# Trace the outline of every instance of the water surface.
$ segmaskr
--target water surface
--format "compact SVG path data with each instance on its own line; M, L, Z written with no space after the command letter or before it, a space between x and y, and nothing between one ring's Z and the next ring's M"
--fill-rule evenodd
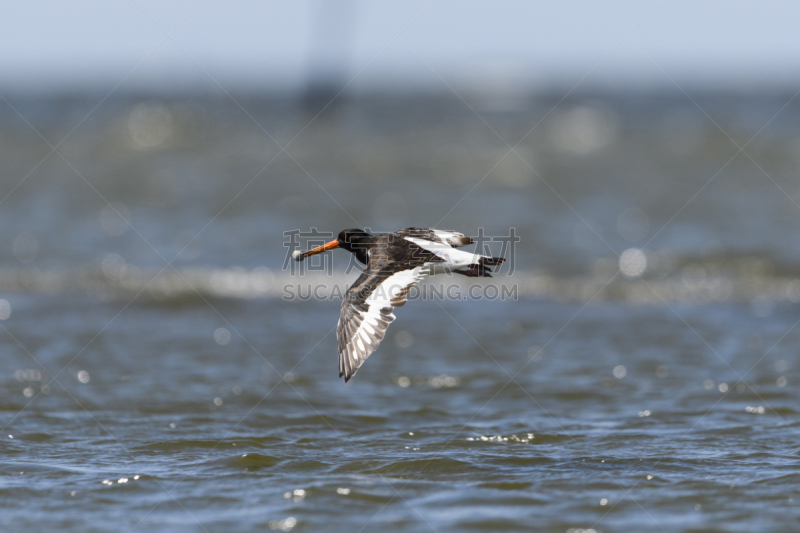
M786 531L798 524L798 371L800 273L797 105L782 108L791 95L694 95L722 129L689 102L671 94L618 98L586 93L556 105L560 96L532 95L504 109L442 97L350 99L315 120L293 100L237 96L252 118L224 97L112 98L81 122L100 99L8 99L30 124L8 108L0 115L1 193L0 298L3 373L0 377L0 529L11 531L499 531ZM516 287L516 299L419 299L401 309L383 344L347 386L337 377L335 329L339 300L284 300L286 284L345 286L357 276L344 252L333 254L330 270L299 275L283 270L287 229L334 231L357 225L378 231L416 225L503 236L513 227L520 237L512 261L490 281ZM619 263L625 250L647 260L640 266ZM54 145L66 137L55 155L31 126ZM741 155L737 150L770 121Z

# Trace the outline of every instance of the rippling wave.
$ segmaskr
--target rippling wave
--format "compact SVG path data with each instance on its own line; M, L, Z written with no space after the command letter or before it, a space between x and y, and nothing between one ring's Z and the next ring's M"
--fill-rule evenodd
M579 533L625 531L795 531L800 520L797 463L800 422L800 213L798 108L786 93L681 95L577 93L520 95L497 107L485 96L463 100L439 95L346 97L312 123L299 101L275 96L235 95L241 106L213 96L5 97L46 139L59 141L60 158L6 105L0 111L0 224L0 531L244 531L546 531ZM499 239L513 232L520 239L512 253L495 240L486 245L511 259L490 279L438 276L422 283L398 315L379 348L346 386L338 379L335 331L340 297L357 275L344 251L330 253L319 270L283 271L289 248L292 231L337 231L356 225L382 232L409 226L431 226ZM731 140L755 136L743 155Z
M500 275L488 280L469 280L456 276L439 276L429 279L410 295L410 299L465 299L474 296L478 299L540 298L568 302L604 301L704 303L742 301L766 304L776 301L800 302L800 267L788 264L779 265L758 257L715 257L704 260L673 257L655 253L650 271L640 276L625 276L611 260L599 260L591 273L564 278L542 271L518 271L508 276ZM87 268L71 271L30 268L0 269L0 291L15 293L40 293L49 294L83 292L103 300L129 299L136 294L144 300L175 302L197 298L280 298L285 300L340 299L356 275L333 274L325 275L312 273L296 276L262 267L248 269L241 267L219 268L186 267L175 269L145 269L127 265L111 272L106 268ZM488 285L506 289L486 291ZM477 288L471 294L469 287Z

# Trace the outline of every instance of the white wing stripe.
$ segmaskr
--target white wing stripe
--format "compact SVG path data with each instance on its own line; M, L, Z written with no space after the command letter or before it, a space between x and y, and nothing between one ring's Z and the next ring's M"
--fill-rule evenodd
M410 237L405 237L405 239L445 260L447 267L455 269L479 263L479 261L483 256L455 249L448 244L437 243L432 241Z
M372 309L372 306L386 307L393 306L395 298L402 293L412 285L422 279L421 266L413 269L398 272L392 275L377 286L366 300L366 302Z

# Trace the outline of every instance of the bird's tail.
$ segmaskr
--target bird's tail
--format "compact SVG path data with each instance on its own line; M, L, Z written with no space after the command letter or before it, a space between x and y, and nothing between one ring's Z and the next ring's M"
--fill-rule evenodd
M482 256L477 264L469 265L469 268L465 270L454 270L454 272L470 277L493 277L489 274L493 271L487 266L494 266L502 264L507 259L499 257L494 257Z
M479 261L480 266L481 265L494 266L499 265L506 261L506 259L501 257L496 257L482 256Z

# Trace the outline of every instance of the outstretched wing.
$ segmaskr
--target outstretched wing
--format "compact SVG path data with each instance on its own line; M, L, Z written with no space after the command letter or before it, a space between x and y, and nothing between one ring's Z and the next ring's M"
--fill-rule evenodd
M395 272L376 271L367 269L346 292L342 305L340 317L337 327L337 332L339 359L339 377L344 377L346 383L356 373L358 369L381 342L390 323L395 319L393 308L405 305L407 295L412 286L423 278L426 272L422 265Z
M461 233L453 231L438 230L431 228L419 228L414 227L401 230L395 233L402 237L410 237L448 245L454 247L462 247L474 243L473 239Z

